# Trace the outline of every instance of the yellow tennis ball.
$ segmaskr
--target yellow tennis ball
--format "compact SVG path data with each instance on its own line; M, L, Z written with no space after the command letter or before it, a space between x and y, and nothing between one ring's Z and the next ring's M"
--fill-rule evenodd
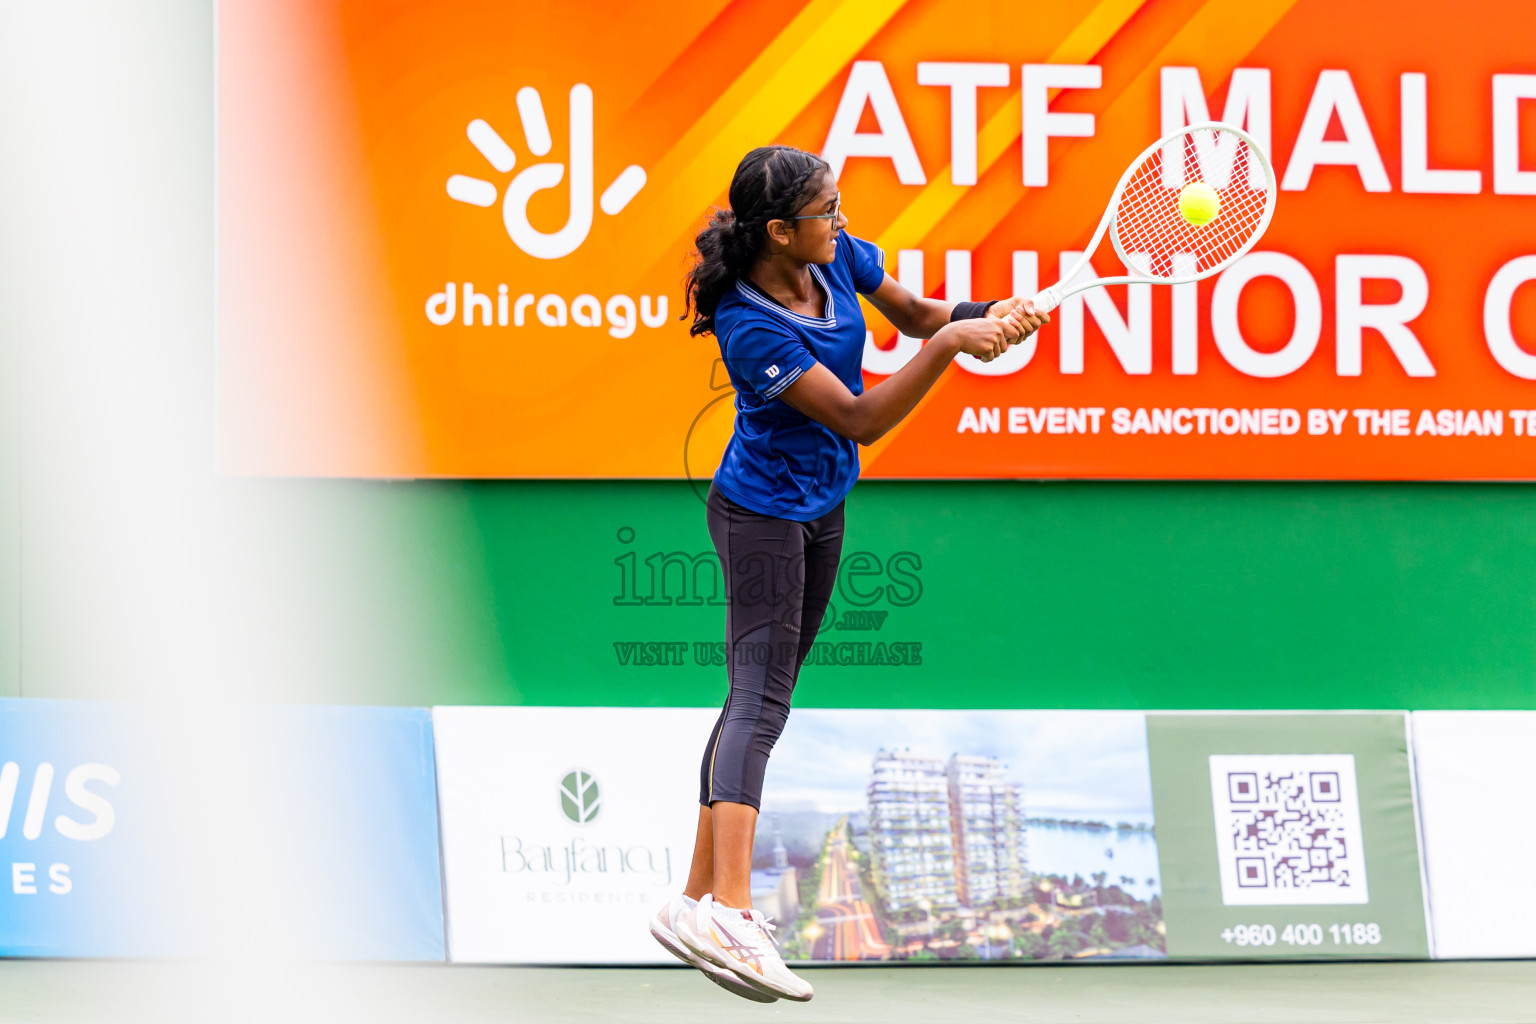
M1184 187L1179 194L1178 204L1181 215L1190 225L1202 226L1215 219L1220 210L1220 197L1216 190L1204 182L1192 182Z

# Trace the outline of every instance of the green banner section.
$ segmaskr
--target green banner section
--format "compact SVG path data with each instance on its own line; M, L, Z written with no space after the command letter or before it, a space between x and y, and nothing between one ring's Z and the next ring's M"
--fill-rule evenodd
M1427 957L1429 953L1404 714L1403 713L1316 715L1250 714L1147 715L1147 733L1169 955L1179 957Z
M846 552L832 611L794 698L798 707L971 707L1148 709L1511 708L1536 707L1536 544L1530 490L1509 485L1215 484L974 482L864 482L848 499ZM263 624L255 696L276 699L398 704L711 705L724 699L724 610L699 487L668 481L494 482L241 481L242 508L258 502L272 524L261 580L284 610ZM24 590L22 693L35 696L112 697L112 683L73 670L82 632L103 628L47 587L53 564L38 555Z
M972 483L864 483L849 498L844 562L834 603L796 694L797 705L846 707L1227 708L1514 707L1536 705L1536 540L1528 527L1529 491L1511 487ZM460 652L464 669L440 676L432 699L498 703L697 705L724 699L723 612L700 494L686 484L594 482L577 484L416 484L414 498L458 503L479 560L462 563L461 614L481 627Z

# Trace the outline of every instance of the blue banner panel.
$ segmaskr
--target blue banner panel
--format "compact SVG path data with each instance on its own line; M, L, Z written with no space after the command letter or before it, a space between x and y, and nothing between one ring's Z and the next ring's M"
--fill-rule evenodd
M0 699L0 956L170 956L249 952L252 945L269 955L337 959L442 960L444 948L431 718L423 708L256 707L227 710L88 702Z
M161 909L162 898L174 890L174 872L154 853L166 824L145 768L151 760L129 722L139 716L120 705L81 702L4 699L0 701L0 876L0 953L9 956L106 956L167 954L175 949Z
M265 710L259 742L273 754L259 778L277 830L265 844L286 898L278 902L273 922L290 955L321 958L423 961L445 959L443 904L439 855L435 767L430 712L419 708L355 707L285 707Z

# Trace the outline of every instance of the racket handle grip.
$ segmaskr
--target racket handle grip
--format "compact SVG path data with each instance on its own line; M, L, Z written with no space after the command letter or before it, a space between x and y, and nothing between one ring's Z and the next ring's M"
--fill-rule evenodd
M1059 303L1061 298L1054 286L1037 293L1032 300L1035 311L1042 313L1049 313L1055 310Z

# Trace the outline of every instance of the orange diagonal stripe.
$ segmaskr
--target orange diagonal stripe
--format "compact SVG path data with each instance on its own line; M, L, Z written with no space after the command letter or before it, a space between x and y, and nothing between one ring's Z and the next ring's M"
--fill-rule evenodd
M759 55L647 174L654 187L633 219L627 219L622 237L615 242L636 256L637 265L649 266L669 252L679 235L679 220L690 222L723 190L743 153L781 132L901 8L906 0L813 0Z
M947 165L896 218L876 241L886 251L915 247L969 191L970 186L954 186L950 179L951 169ZM1147 0L1102 0L1052 52L1045 63L1073 64L1086 63L1106 45ZM1022 129L1022 100L1020 92L1015 91L1006 103L979 131L977 143L978 175L985 174L1020 137Z

